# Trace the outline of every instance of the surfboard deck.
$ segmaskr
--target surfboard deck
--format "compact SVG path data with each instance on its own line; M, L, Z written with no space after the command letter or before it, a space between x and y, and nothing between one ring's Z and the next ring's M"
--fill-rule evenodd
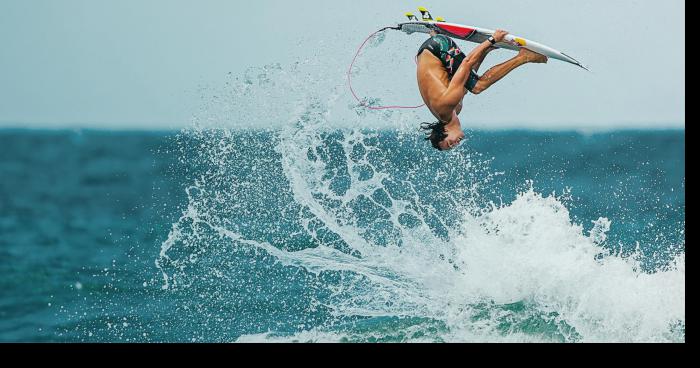
M496 32L489 29L446 22L441 18L433 19L427 9L421 7L422 19L419 19L411 13L405 13L409 20L408 22L398 24L397 28L408 34L419 33L424 33L429 34L433 31L445 35L449 37L481 44ZM515 51L519 51L522 47L554 59L560 60L580 67L586 70L589 70L578 61L572 57L560 51L553 48L537 42L513 35L508 34L503 42L496 43L496 47Z

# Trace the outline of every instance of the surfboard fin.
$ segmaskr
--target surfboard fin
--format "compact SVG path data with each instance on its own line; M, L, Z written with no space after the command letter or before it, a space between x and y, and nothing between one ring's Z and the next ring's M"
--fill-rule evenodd
M423 21L433 21L432 15L430 13L425 7L420 7L417 9L421 12Z
M445 17L437 17L436 20L438 22L445 22L447 21L443 18Z
M405 13L405 16L408 17L409 21L419 21L419 19L412 13L409 12Z

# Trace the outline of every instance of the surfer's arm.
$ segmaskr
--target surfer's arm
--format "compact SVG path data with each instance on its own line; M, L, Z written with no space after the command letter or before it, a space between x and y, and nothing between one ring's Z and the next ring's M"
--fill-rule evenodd
M470 70L476 69L475 65L479 64L485 57L491 48L496 46L487 40L482 43L468 54L462 64L462 65L467 64L468 68L467 75L468 78ZM502 42L509 33L506 31L498 29L493 36L495 42Z
M493 45L489 41L485 41L485 42L481 44L476 48L469 53L461 65L468 64L469 70L474 69L475 64L484 59L485 55Z
M438 101L434 106L437 111L440 115L440 120L449 121L452 117L452 112L458 109L460 110L457 114L462 111L461 103L464 98L465 90L464 86L467 82L467 79L476 60L469 62L466 58L462 63L450 82L447 88ZM485 42L490 46L490 42Z
M441 116L446 116L451 114L463 100L465 93L465 85L475 64L480 62L488 51L493 46L490 41L485 41L467 55L452 79L436 107L440 112ZM501 42L509 32L500 29L495 32L494 37L496 42Z

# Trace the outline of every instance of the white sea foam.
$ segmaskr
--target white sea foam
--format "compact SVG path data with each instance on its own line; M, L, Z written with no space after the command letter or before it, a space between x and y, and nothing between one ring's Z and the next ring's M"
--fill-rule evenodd
M337 280L324 284L330 293L316 301L338 317L421 319L386 331L355 332L338 328L335 324L318 326L290 335L267 333L242 336L238 341L380 341L384 338L400 341L541 341L612 342L685 341L685 254L679 254L669 267L651 272L641 269L639 252L629 257L608 253L607 233L615 224L615 219L590 219L594 226L588 231L573 221L562 197L541 195L530 185L513 200L497 205L484 203L480 190L493 176L486 162L461 151L437 158L425 156L397 168L387 155L379 153L375 134L357 129L332 130L331 122L341 120L343 126L369 126L372 120L397 121L397 140L410 141L415 131L407 128L416 119L411 113L367 113L340 102L343 81L312 83L312 66L301 64L288 71L278 66L264 68L240 80L232 80L224 91L226 103L217 102L190 132L202 142L196 163L210 167L188 192L189 205L163 245L157 264L164 276L164 288L189 286L209 276L190 274L212 246L228 247L231 243L267 254L286 267L299 268L312 275L339 274ZM290 214L317 247L290 252L261 239L247 238L233 224L243 220L226 218L226 210L249 206L245 201L262 200L265 183L232 176L230 166L250 159L248 169L278 167L292 202ZM288 121L284 128L275 132L274 154L252 159L231 143L233 125L244 114ZM443 188L442 208L418 194L433 186ZM211 276L223 278L228 269L211 267ZM429 181L416 178L427 170L435 175ZM211 126L220 128L224 133L208 136ZM414 220L414 225L406 225L406 217ZM373 209L371 214L363 213L364 207Z

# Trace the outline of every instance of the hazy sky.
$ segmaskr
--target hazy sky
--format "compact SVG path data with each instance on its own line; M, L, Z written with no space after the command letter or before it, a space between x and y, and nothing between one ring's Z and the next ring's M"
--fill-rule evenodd
M591 74L560 62L520 70L492 92L479 96L469 116L483 126L502 127L685 127L685 6L683 1L619 0L505 0L485 2L450 0L413 1L355 0L351 1L283 0L231 1L213 0L1 0L0 7L0 126L58 127L75 126L118 128L177 128L188 125L200 102L195 96L199 86L220 84L227 73L242 74L247 68L277 62L287 65L306 57L304 47L298 47L302 38L305 46L314 47L320 42L335 43L332 54L339 66L339 73L346 69L360 41L378 27L403 21L402 15L422 4L450 21L488 28L502 28L560 49L591 67ZM420 43L406 51L406 58L412 58ZM415 79L415 70L406 69L403 76ZM381 47L392 48L385 42Z

